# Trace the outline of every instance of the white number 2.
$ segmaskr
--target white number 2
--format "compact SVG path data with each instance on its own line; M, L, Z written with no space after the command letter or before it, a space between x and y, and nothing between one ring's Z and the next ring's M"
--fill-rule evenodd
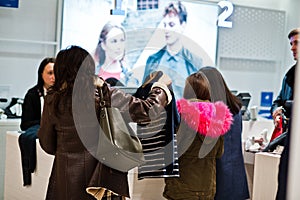
M223 12L218 16L218 26L222 27L231 28L232 28L232 22L230 21L226 21L231 15L232 14L234 9L233 4L229 1L220 1L218 4L222 9L225 8Z

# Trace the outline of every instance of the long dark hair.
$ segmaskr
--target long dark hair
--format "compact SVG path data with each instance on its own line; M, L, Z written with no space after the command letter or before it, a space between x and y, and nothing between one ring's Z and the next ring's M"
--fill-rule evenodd
M36 86L42 97L44 94L43 90L44 91L43 87L44 85L44 81L42 77L42 74L47 64L48 65L50 63L55 63L55 58L51 57L47 57L43 59L39 66L38 71L38 78Z
M199 71L204 73L210 83L211 87L211 101L213 102L218 101L222 101L228 106L230 110L233 115L238 114L242 106L241 101L234 95L232 93L229 89L221 73L214 67L208 66L200 69Z
M78 89L78 93L85 94L93 94L94 86L93 88L94 77L95 63L91 55L84 49L78 46L71 46L61 51L57 54L56 61L54 67L55 82L49 93L55 93L55 103L56 109L59 113L58 104L60 99L64 99L69 102L63 102L66 103L71 103L72 98L77 98L77 100L84 101L85 96L77 95L73 96L73 90L74 84L76 79L80 81L80 87L75 89ZM78 73L80 69L80 75ZM67 98L60 98L65 97Z
M203 72L196 72L198 73L194 73L187 77L183 94L183 97L186 99L195 99L208 100L210 101L211 100L210 89L210 84Z
M123 27L120 25L116 24L112 22L107 22L103 27L100 34L97 46L95 52L94 56L96 61L98 61L100 66L102 66L105 60L105 50L102 48L101 43L106 43L107 36L110 31L114 28L120 29L124 34L125 38L126 36L125 31ZM121 60L122 61L124 57L124 54ZM125 55L125 52L124 53Z

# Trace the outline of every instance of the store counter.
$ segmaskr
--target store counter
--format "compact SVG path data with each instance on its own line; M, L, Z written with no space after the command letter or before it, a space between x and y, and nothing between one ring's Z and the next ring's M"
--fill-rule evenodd
M274 128L274 124L272 120L269 120L261 117L254 121L250 120L251 121L243 121L242 141L243 152L244 156L244 161L246 164L250 164L253 165L254 163L254 153L248 152L247 153L244 149L245 145L245 141L246 141L248 137L253 137L257 138L261 137L261 134L266 128L267 132L267 137L268 141L269 141L272 135Z
M32 200L45 198L47 188L48 180L52 166L53 156L46 154L41 148L37 139L37 169L32 175L32 185L28 187L23 187L22 176L20 151L18 145L18 137L20 133L16 131L8 131L6 135L6 145L5 180L4 199L25 199ZM264 198L276 195L277 183L277 176L279 159L277 155L262 153L251 153L252 159L247 161L253 168L253 173L250 181L253 200L268 199L273 199L271 198ZM129 172L129 186L132 199L138 200L141 199L148 199L163 200L162 194L164 187L164 178L137 180L137 169L135 168ZM243 121L243 133L242 137L244 141L249 136L253 135L258 137L264 129L268 129L268 136L270 139L273 129L273 123L271 120L259 119L256 121ZM271 180L274 184L264 190L265 186L265 180ZM249 152L245 152L246 156ZM252 182L253 184L253 191L252 188Z
M265 129L267 129L268 132L267 137L268 135L268 140L270 139L274 129L274 125L273 120L266 119L261 117L260 116L257 120L253 121L251 120L247 121L243 121L243 127L242 136L242 140L244 141L246 140L248 136L252 136L259 137L260 135L264 130Z
M253 185L253 191L252 200L273 199L275 199L277 191L278 182L277 178L278 178L279 165L280 159L280 155L278 155L270 153L261 152L255 154L254 170Z
M259 138L261 137L261 134L266 128L267 132L267 138L269 141L271 137L274 129L274 125L272 120L267 119L260 117L257 120L253 121L251 120L247 121L243 121L242 144L244 159L245 167L247 175L249 189L250 195L252 200L260 200L259 198L257 199L258 193L262 192L262 195L270 193L274 193L274 191L265 190L265 191L261 190L257 190L257 186L259 185L261 186L265 182L261 182L257 177L258 174L262 175L262 179L267 180L268 180L268 178L269 174L263 175L259 172L260 170L258 166L265 165L264 160L260 160L255 161L256 154L252 152L249 152L245 151L245 143L248 137L252 137ZM273 172L272 169L270 172L274 173L273 176L277 176L277 172ZM273 183L275 184L278 182L276 181Z
M32 185L24 187L23 184L22 168L21 163L21 155L18 143L18 138L20 133L16 131L8 131L6 135L6 151L5 174L5 178L4 199L6 200L15 199L13 200L23 199L30 200L45 199L46 192L48 183L48 179L50 175L51 170L54 157L50 155L45 153L41 148L39 144L38 140L36 140L37 160L36 170L32 175Z
M37 166L35 171L32 175L32 185L24 187L23 184L22 172L21 163L21 156L20 151L18 145L18 138L20 133L16 131L8 131L6 135L6 147L5 178L4 199L7 200L13 199L16 200L21 200L25 199L28 200L45 199L47 189L48 181L51 171L54 157L44 152L41 148L39 144L38 138L36 144L37 150ZM137 167L129 172L128 176L131 199L140 200L144 199L163 200L162 194L164 186L164 179L151 179L137 180Z
M3 199L4 195L4 184L5 166L5 158L6 140L6 132L9 131L16 131L20 130L20 125L21 121L18 117L18 119L0 119L0 199Z

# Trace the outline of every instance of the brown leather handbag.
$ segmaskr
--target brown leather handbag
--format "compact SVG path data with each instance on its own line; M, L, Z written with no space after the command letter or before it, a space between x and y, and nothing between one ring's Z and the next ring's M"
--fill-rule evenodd
M127 172L131 169L141 165L145 163L145 161L141 142L134 132L124 120L118 108L108 107L106 101L104 101L102 89L99 89L100 99L100 126L98 146L96 155L100 162L110 167L123 172Z

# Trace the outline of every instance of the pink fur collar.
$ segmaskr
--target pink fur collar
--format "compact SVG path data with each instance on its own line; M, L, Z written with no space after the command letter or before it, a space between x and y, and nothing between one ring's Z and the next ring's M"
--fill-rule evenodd
M202 135L207 136L214 138L218 137L225 134L229 130L233 120L232 114L230 112L229 108L223 102L219 101L214 103L208 102L190 102L185 99L181 99L177 101L177 106L178 110L181 115L181 120L184 120L188 126Z

